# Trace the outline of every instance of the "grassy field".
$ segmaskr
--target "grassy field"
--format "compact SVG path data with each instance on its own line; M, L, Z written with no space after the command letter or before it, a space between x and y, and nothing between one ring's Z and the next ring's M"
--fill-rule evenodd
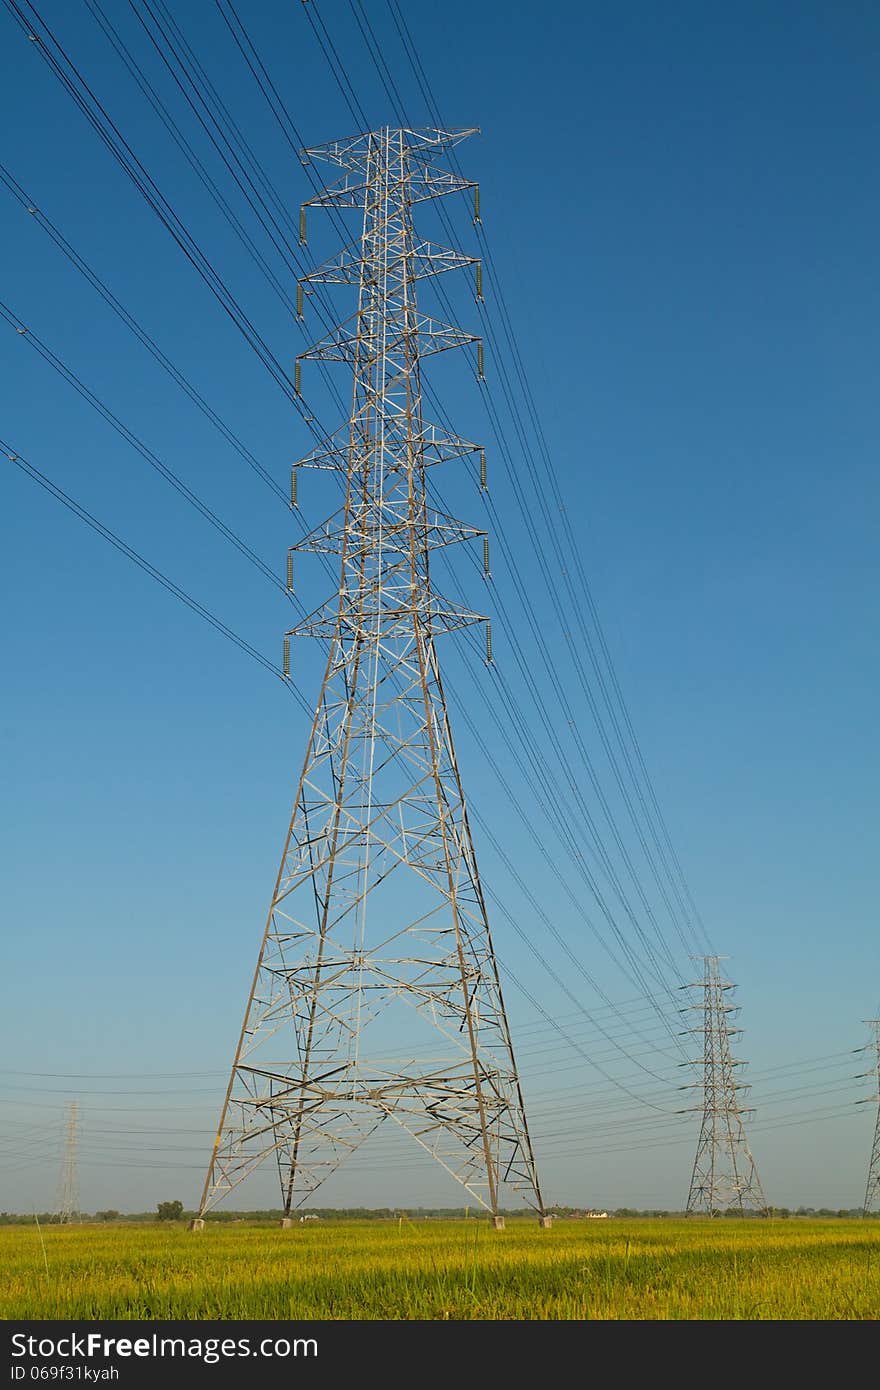
M43 1227L44 1250L36 1226L0 1228L0 1314L3 1318L120 1319L479 1319L876 1319L880 1311L880 1223L852 1221L686 1221L660 1220L560 1221L547 1233L532 1222L508 1221L507 1231L495 1234L481 1221L403 1221L321 1224L285 1230L259 1225L214 1225L193 1236L181 1225Z

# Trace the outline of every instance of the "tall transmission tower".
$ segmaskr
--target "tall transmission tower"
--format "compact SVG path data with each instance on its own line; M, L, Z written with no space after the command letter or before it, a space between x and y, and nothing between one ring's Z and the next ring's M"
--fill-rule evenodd
M61 1224L69 1224L77 1220L79 1212L79 1196L77 1170L78 1103L75 1099L69 1104L65 1132L64 1145L56 1203L56 1219Z
M869 1075L875 1075L877 1083L877 1096L858 1103L869 1103L876 1099L878 1108L868 1172L864 1205L864 1215L868 1215L875 1205L880 1205L880 1019L870 1019L865 1022L873 1030L874 1038L869 1046L875 1051L875 1066Z
M703 1114L687 1205L688 1214L703 1213L712 1216L729 1210L766 1212L766 1202L755 1164L746 1140L743 1118L749 1112L740 1106L738 1094L750 1088L736 1080L736 1068L745 1064L731 1056L730 1038L743 1030L729 1026L729 1017L739 1006L725 1002L725 994L735 986L720 977L720 956L703 956L704 979L686 987L703 989L703 1000L687 1008L703 1011L701 1026L686 1031L703 1036L703 1057L690 1065L702 1065L702 1081L690 1084L703 1087L703 1104L694 1108Z
M302 207L301 240L308 206L360 210L361 236L302 280L297 308L317 285L358 286L358 311L296 360L295 385L300 390L301 360L346 363L354 376L349 423L301 460L299 467L336 470L344 477L344 506L297 545L288 556L288 586L293 587L293 551L339 555L339 592L284 637L285 675L293 635L326 639L328 656L299 784L194 1229L207 1211L270 1157L278 1167L285 1226L296 1209L383 1124L402 1129L503 1226L501 1191L520 1194L547 1225L438 663L435 637L486 620L448 601L434 588L429 563L433 549L485 535L427 504L427 468L477 452L485 484L484 456L477 446L423 420L421 362L431 354L472 344L482 379L482 344L476 337L430 317L416 306L418 280L474 264L479 298L482 274L476 260L416 236L412 208L421 201L472 188L479 218L477 185L431 162L474 131L383 129L302 152L340 168L341 177ZM401 1019L413 1040L401 1055ZM296 466L292 474L291 503L296 506Z

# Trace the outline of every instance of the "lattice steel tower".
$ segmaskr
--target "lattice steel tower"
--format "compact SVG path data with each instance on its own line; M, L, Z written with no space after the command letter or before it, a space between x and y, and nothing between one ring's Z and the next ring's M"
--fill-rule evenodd
M730 1038L743 1030L729 1026L729 1017L739 1006L725 1003L725 993L735 987L720 976L720 956L704 956L704 979L689 986L703 989L703 1001L686 1007L702 1010L703 1024L687 1032L703 1035L703 1057L690 1065L701 1065L703 1072L702 1081L691 1084L703 1087L703 1104L695 1108L703 1114L687 1205L688 1214L702 1212L711 1216L732 1209L766 1212L766 1202L754 1161L746 1141L743 1116L750 1112L740 1106L738 1095L750 1087L736 1080L736 1068L745 1064L731 1056Z
M76 1157L77 1153L78 1125L78 1101L72 1101L69 1106L65 1130L64 1146L56 1202L56 1219L61 1224L68 1224L77 1220L79 1212L79 1198Z
M270 1156L277 1164L285 1218L386 1121L402 1128L497 1219L502 1190L515 1191L545 1217L436 653L434 637L485 620L445 600L431 583L431 550L483 534L427 504L427 467L479 451L476 446L423 421L421 359L447 349L472 344L482 377L482 346L477 339L418 310L417 280L477 262L415 236L413 204L476 185L430 162L472 131L384 129L303 152L341 167L343 176L302 208L301 240L308 205L362 210L361 238L307 276L299 289L299 307L317 284L358 286L358 312L301 357L349 364L354 378L349 424L301 460L300 466L337 470L345 477L345 504L292 550L340 555L339 592L285 637L285 674L292 635L325 638L330 648L294 807L199 1210L199 1218ZM406 1055L400 1055L402 1016L414 1036Z
M876 1100L878 1108L868 1172L863 1214L867 1215L875 1205L880 1205L880 1019L865 1020L875 1036L870 1046L875 1052L875 1066L870 1075L876 1076L877 1086L877 1096L866 1101L857 1103L869 1103L871 1099Z

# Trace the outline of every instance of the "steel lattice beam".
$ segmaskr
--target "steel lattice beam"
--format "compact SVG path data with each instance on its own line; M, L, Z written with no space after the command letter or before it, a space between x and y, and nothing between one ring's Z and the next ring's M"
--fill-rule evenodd
M875 1207L880 1208L880 1019L872 1019L866 1021L875 1034L871 1045L875 1053L875 1072L877 1084L877 1093L874 1098L878 1105L873 1141L869 1163L863 1214L868 1215Z
M703 1057L692 1064L702 1068L702 1080L697 1083L703 1090L703 1104L698 1107L702 1120L687 1204L687 1213L713 1216L729 1210L766 1212L766 1202L755 1164L747 1143L743 1118L749 1111L740 1105L739 1096L749 1086L736 1080L736 1069L744 1064L731 1056L730 1038L741 1030L730 1027L729 1017L737 1007L725 1002L725 993L734 986L720 977L720 957L704 956L704 979L693 986L703 989L703 1001L690 1007L703 1013L702 1025L689 1031L703 1036Z
M327 640L327 661L288 833L199 1209L199 1218L271 1156L277 1165L285 1214L309 1199L330 1174L388 1120L401 1129L496 1216L502 1191L517 1193L545 1216L438 663L435 636L483 619L443 599L431 585L430 550L484 534L426 506L426 467L474 451L478 447L424 424L420 363L430 353L475 342L474 336L418 312L415 283L422 276L469 262L415 237L413 204L471 184L424 162L468 133L385 129L311 151L345 168L344 180L310 202L362 208L361 242L323 265L311 280L358 284L358 312L302 357L346 362L354 377L350 424L301 461L303 465L346 470L345 507L295 548L340 554L339 590L291 633ZM392 1020L412 1019L432 1042L396 1064L383 1053Z

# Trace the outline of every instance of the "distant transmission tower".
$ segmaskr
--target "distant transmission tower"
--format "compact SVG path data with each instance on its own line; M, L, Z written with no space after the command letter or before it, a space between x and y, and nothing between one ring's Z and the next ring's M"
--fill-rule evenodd
M65 1130L64 1146L56 1204L56 1219L61 1224L68 1224L77 1220L79 1209L79 1197L77 1171L78 1101L72 1101L69 1106Z
M688 987L704 989L703 1001L687 1007L703 1011L702 1025L687 1031L703 1035L703 1057L692 1065L703 1065L703 1080L695 1084L703 1087L703 1104L693 1108L702 1112L702 1122L687 1204L687 1213L704 1213L711 1216L730 1210L738 1210L742 1215L748 1210L766 1211L766 1201L745 1136L743 1117L748 1112L739 1105L738 1093L749 1088L736 1080L736 1068L744 1064L731 1057L730 1038L743 1030L730 1027L728 1017L738 1006L725 1003L725 992L735 987L720 977L720 956L704 956L704 979Z
M478 378L484 369L480 340L419 310L415 295L418 280L473 263L481 298L481 267L472 259L415 235L413 204L476 186L429 161L473 132L387 128L303 152L338 166L342 177L302 207L301 240L307 206L361 210L360 237L305 278L298 291L298 309L317 284L358 286L358 311L301 358L346 363L354 375L349 423L301 460L301 466L340 472L346 496L341 509L291 550L287 585L293 586L293 550L340 555L339 591L284 639L284 671L288 674L291 635L326 638L328 657L284 849L196 1221L270 1156L278 1167L285 1225L291 1215L379 1126L389 1122L406 1132L503 1225L499 1210L502 1188L522 1195L547 1225L441 681L435 637L485 620L439 595L428 565L432 550L484 534L427 504L427 468L477 452L485 486L484 457L476 446L422 419L422 359L448 349L475 344ZM296 468L290 500L296 506Z
M877 1095L867 1101L876 1100L878 1107L873 1142L869 1164L863 1214L868 1215L875 1205L880 1203L880 1018L865 1021L873 1031L874 1037L870 1047L875 1051L875 1067L870 1074L875 1075L877 1082Z

